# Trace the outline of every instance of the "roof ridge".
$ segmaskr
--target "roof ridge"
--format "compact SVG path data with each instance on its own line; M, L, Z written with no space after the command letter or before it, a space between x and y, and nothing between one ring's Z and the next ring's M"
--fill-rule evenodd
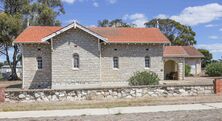
M159 29L154 27L150 28L142 27L85 27L90 29L97 28L102 28L106 29L104 28L111 29L158 29L159 31Z
M32 25L27 27L61 27L62 29L62 26L46 26L36 25Z
M186 46L179 46L182 47L183 51L185 52L188 57L189 55L184 47ZM187 47L188 47L188 46L187 45Z

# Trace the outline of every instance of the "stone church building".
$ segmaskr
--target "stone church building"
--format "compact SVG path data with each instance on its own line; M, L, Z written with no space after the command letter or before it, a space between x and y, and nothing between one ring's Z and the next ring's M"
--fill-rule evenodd
M185 76L185 64L191 65L191 73L194 75L198 75L201 71L201 58L204 56L193 47L189 46L170 46L170 41L156 28L120 28L96 27L88 28L81 25L78 23L74 22L64 27L40 26L31 26L25 29L16 39L14 43L21 45L23 66L23 88L46 88L59 89L92 87L105 86L119 86L128 84L127 80L132 76L134 72L141 71L152 71L156 73L161 80L168 79L174 79L183 80ZM173 78L169 76L173 74Z

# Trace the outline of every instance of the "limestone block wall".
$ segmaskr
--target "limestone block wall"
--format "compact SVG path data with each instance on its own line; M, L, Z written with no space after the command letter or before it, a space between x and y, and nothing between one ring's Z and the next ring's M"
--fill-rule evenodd
M51 84L51 51L50 44L24 44L22 45L23 59L22 57L23 65L23 88L50 88ZM37 67L37 57L42 57L43 67L42 69L38 70Z
M98 39L91 35L79 29L74 29L74 28L65 32L53 39L52 63L52 87L53 89L58 88L72 88L79 85L80 84L98 84L100 81L100 53L99 48ZM79 55L79 59L80 63L79 69L74 69L73 66L73 54L76 54L75 53Z
M185 76L185 58L181 58L177 57L179 58L175 57L176 58L165 57L164 60L164 62L166 62L170 60L174 61L175 62L176 62L178 69L178 79L180 80L184 80Z
M147 70L148 71L152 71L158 74L160 79L162 80L163 78L163 66L164 68L162 54L163 56L163 49L162 45L157 45L159 44L154 45L146 44L105 44L107 45L102 45L102 49L101 53L102 53L101 63L101 67L102 81L107 82L111 82L113 81L118 82L127 81L134 73L134 72ZM113 66L113 57L118 57L119 59L119 68L114 70ZM150 56L150 68L145 68L145 56Z

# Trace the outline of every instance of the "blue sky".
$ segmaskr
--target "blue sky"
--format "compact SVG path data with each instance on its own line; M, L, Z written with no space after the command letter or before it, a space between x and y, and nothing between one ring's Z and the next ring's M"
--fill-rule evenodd
M186 25L190 25L196 33L196 37L197 43L196 47L209 49L214 55L214 59L220 59L222 55L222 0L63 0L66 14L59 17L63 24L65 25L74 20L76 20L82 24L88 26L93 26L97 25L97 20L108 19L113 20L111 19L121 18L128 22L136 24L140 27L143 27L143 23L152 19L156 17L161 18L170 18L180 22Z
M63 26L68 24L76 19L80 24L87 26L93 26L97 25L98 20L108 19L113 20L111 19L121 18L127 22L136 24L139 27L143 27L144 22L148 21L154 18L170 18L180 22L186 25L191 26L196 33L196 37L197 43L196 47L209 49L213 54L215 59L220 59L222 55L222 0L62 0L64 3L64 7L66 12L64 15L60 15L58 18L62 23ZM1 57L2 61L5 57Z

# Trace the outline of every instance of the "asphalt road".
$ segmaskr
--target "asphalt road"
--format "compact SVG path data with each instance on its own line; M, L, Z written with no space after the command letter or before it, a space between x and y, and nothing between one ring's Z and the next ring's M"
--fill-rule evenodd
M53 117L43 118L45 117L37 118L33 118L13 119L0 119L0 121L222 121L222 109L215 109L214 110L210 110L190 111L185 111L165 112L148 113L132 114L119 114L111 115L91 116L84 116L86 115L75 117Z

